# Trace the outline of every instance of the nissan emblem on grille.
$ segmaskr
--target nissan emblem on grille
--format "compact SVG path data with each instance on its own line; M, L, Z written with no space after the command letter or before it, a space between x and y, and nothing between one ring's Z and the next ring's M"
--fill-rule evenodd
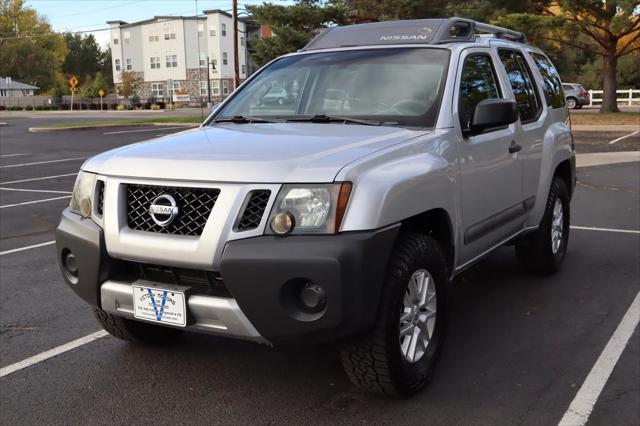
M179 210L176 204L175 198L169 194L164 194L157 197L152 203L149 209L150 216L156 224L160 226L168 226L177 217Z

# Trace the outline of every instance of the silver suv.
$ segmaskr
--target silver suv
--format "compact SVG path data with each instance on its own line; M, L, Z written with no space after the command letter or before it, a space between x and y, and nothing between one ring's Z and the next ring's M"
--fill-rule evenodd
M450 280L503 244L514 244L518 259L530 270L545 275L560 269L568 245L570 201L575 183L575 154L560 77L546 55L517 32L460 18L398 21L330 28L300 51L274 60L237 89L199 128L106 152L87 160L78 176L69 208L65 209L56 235L60 268L70 288L93 307L102 326L115 337L142 343L169 343L188 330L276 345L333 341L340 344L343 364L351 380L362 389L405 396L418 392L430 377L443 342L446 323L447 289ZM287 92L288 102L266 102L275 86Z
M562 86L565 96L568 109L579 109L586 105L590 104L590 95L582 85L575 83L563 83Z

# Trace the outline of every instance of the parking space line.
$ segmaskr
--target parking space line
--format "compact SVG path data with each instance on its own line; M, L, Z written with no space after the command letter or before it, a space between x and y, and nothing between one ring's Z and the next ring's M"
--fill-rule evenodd
M31 201L13 204L6 205L2 205L1 204L0 209L20 206L33 204L46 202L64 199L67 198L71 198L71 194L66 196L56 197L47 199Z
M174 126L174 127L159 128L143 129L132 130L118 131L106 132L102 134L105 135L112 135L119 134L132 133L143 132L160 131L167 130L180 129L184 128L185 130L193 127L186 126L182 126L178 127ZM192 126L196 128L196 125Z
M623 233L634 234L640 234L640 230L615 229L607 228L592 227L576 226L571 226L570 228L572 229L583 230L595 231L604 232Z
M9 157L19 156L30 155L27 153L18 153L14 154L6 154L0 155L0 158Z
M620 357L640 320L640 291L635 298L591 370L559 423L560 426L582 426L587 422L600 395Z
M76 173L68 173L70 174L65 174L57 175L42 177L17 180L5 182L0 182L0 185L3 185L19 183L35 181L40 180L44 180L58 178L63 177L74 176L78 174Z
M108 335L107 331L101 330L91 334L36 355L19 362L9 365L10 366L0 368L0 377L3 377L13 373L44 361L76 348L92 342Z
M0 187L0 190L8 191L25 192L46 193L68 194L70 194L73 192L69 191L47 190L36 190L28 189L10 188L6 188Z
M620 137L609 142L609 146L610 145L614 144L619 141L637 134L640 133L640 131L636 131L627 135Z
M4 251L0 252L0 256L6 255L23 251L55 244L55 241L48 241L48 242L36 244L32 245Z
M74 158L68 158L64 159L52 160L36 162L28 163L16 164L0 166L0 168L10 168L36 165L53 163L60 162L83 160L86 158L84 157L78 157Z

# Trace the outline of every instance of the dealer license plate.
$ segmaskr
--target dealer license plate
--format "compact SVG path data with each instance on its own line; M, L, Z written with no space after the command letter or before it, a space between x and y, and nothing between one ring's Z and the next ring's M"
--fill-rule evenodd
M132 285L133 297L134 317L139 319L185 327L186 325L186 299L184 293L170 289L164 289Z

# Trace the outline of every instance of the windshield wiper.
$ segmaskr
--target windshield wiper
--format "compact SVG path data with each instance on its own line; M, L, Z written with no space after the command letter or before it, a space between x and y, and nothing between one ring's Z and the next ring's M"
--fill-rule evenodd
M239 115L231 117L226 117L218 118L213 120L214 123L223 122L231 122L239 124L252 123L275 123L280 122L275 120L270 120L262 118L247 116Z
M292 122L301 122L324 123L339 122L350 123L354 123L358 124L367 125L379 126L383 123L381 121L348 117L329 115L321 114L317 114L312 116L288 118L287 121Z

